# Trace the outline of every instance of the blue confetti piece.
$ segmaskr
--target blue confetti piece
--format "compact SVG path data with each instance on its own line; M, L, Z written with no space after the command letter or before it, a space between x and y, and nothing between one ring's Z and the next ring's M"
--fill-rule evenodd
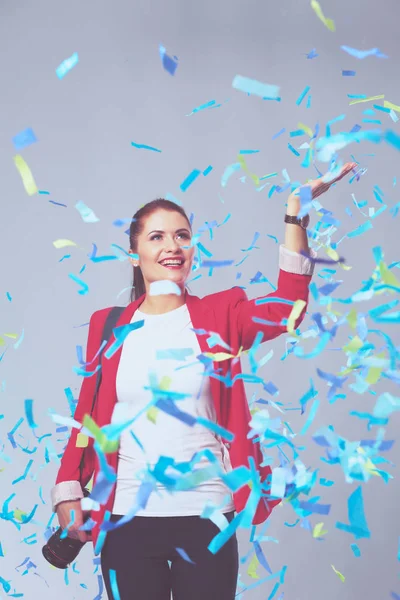
M73 67L77 65L79 61L78 55L79 54L75 52L72 56L64 60L56 69L56 73L57 77L61 80Z
M291 152L297 156L300 156L300 153L289 143L288 142L288 147L291 151Z
M313 513L313 514L328 515L330 511L331 505L325 505L316 503L309 501L299 501L298 505L302 510Z
M236 75L232 83L232 87L237 90L242 91L249 94L258 96L262 98L273 99L277 99L279 96L279 86L267 84L251 79L238 75Z
M110 582L112 590L114 600L121 600L117 583L117 579L116 572L114 569L110 569L109 572Z
M300 105L304 98L310 90L310 86L306 86L305 88L296 101L296 105Z
M312 59L318 57L318 55L315 48L311 50L306 56L307 59Z
M282 128L280 131L272 136L272 140L276 139L278 137L283 134L286 130L285 128Z
M194 182L201 173L201 171L197 169L194 169L186 178L180 185L180 188L183 192L187 190L190 185Z
M359 50L346 46L342 45L341 48L343 50L352 56L359 59L363 59L370 56L376 56L380 58L388 58L388 56L380 52L378 48L374 48L369 50L362 51L364 50Z
M336 523L336 528L346 531L354 535L356 539L363 538L370 538L370 533L365 518L362 493L362 489L360 485L348 498L348 515L350 526L339 522Z
M33 463L33 460L30 460L27 465L26 467L23 475L11 482L13 486L15 484L22 480L26 479L27 473L28 475L29 470Z
M16 149L16 150L20 150L38 141L32 129L28 128L16 135L12 140Z
M357 544L353 543L352 545L351 543L351 548L355 557L357 557L357 558L361 556L361 552Z
M33 415L33 399L25 399L24 403L25 407L25 412L27 419L29 427L33 429L38 427L38 425L34 422Z
M162 64L165 70L173 76L175 73L178 63L178 59L175 55L172 59L166 52L166 49L161 45L159 45L159 52L162 62Z
M160 149L150 146L143 144L138 144L134 142L131 142L131 145L136 148L140 149L144 149L153 151L161 153L162 152Z
M70 273L68 276L79 285L80 285L82 289L78 290L78 292L80 295L84 295L88 293L89 289L88 285L83 281L74 275Z
M356 75L356 71L350 70L342 70L342 76L354 76Z
M190 563L193 564L197 564L193 561L192 561L184 549L176 547L175 549L178 553L185 561Z

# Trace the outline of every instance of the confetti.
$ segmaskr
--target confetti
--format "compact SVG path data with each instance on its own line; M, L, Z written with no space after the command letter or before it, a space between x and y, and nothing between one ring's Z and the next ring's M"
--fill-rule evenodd
M33 128L28 128L15 136L12 141L13 141L15 148L18 151L38 141L32 129Z
M99 220L94 213L93 210L88 207L84 203L80 201L75 206L80 214L84 222L89 223L99 222Z
M352 56L359 59L363 59L370 56L376 56L382 58L388 58L385 54L381 53L378 48L374 48L369 50L362 51L364 50L359 50L346 46L342 45L341 48L343 50Z
M165 70L173 76L174 75L177 68L178 63L178 59L175 55L172 59L166 52L166 49L161 45L159 45L159 52L162 62L162 64Z
M306 56L307 59L312 59L318 57L318 55L315 48L309 52Z
M31 171L29 167L21 155L15 155L14 158L14 162L21 176L24 187L28 195L32 196L36 194L38 190Z
M323 13L320 5L318 1L316 0L311 0L311 6L317 16L322 22L330 31L335 32L335 24L333 20L325 17Z
M144 149L153 151L161 153L161 150L154 147L143 144L139 144L134 142L131 142L131 145L136 148L140 149Z
M305 96L306 96L310 89L310 86L306 86L305 88L296 101L296 104L299 106L302 102Z
M194 169L185 179L180 185L180 188L183 192L187 190L193 182L197 179L200 174L201 176L201 171L197 169Z
M54 247L58 249L72 246L76 246L78 245L74 242L70 240L66 239L58 239L53 242Z
M57 77L61 80L73 67L77 65L79 61L78 55L79 54L75 52L72 56L64 60L56 69L56 73Z
M334 571L338 576L343 583L345 582L345 577L337 570L336 569L332 564L331 566Z
M279 97L279 87L275 85L271 85L262 83L256 80L251 79L238 75L236 75L232 83L232 87L237 90L242 91L251 95L255 95L263 98L265 97L274 99Z

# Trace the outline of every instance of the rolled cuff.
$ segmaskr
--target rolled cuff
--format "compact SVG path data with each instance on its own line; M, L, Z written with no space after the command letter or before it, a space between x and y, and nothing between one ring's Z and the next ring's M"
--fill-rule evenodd
M84 495L79 481L65 481L57 484L52 488L51 493L51 499L53 512L55 512L56 507L60 502L78 500L82 499Z
M299 253L289 250L282 243L279 248L279 268L287 272L313 276L315 264L310 258L306 257ZM317 258L317 252L310 248L310 256L313 258Z

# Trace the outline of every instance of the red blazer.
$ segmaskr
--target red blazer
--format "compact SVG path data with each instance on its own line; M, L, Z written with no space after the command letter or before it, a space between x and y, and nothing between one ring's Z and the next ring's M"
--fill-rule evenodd
M258 332L263 332L263 342L273 339L288 331L285 325L262 324L252 321L255 316L266 321L279 323L290 315L292 305L279 302L273 302L256 305L254 300L248 300L245 291L238 287L209 295L201 299L186 292L186 303L195 330L202 329L220 334L221 338L232 348L231 354L236 355L242 346L244 352L251 347ZM246 397L243 379L237 378L241 373L240 360L228 359L221 362L214 362L214 369L219 378L211 377L211 391L218 424L234 434L234 440L227 446L233 469L243 465L249 468L248 456L253 457L263 483L271 473L270 466L260 466L263 461L260 445L247 438L251 416ZM73 428L62 458L56 482L79 481L84 488L93 476L95 485L99 472L99 462L93 447L93 439L89 438L82 477L79 477L79 466L83 449L76 446L77 429ZM109 424L116 401L116 375L122 347L109 359L102 358L102 381L93 417L100 427ZM311 275L295 274L279 269L277 290L267 295L268 298L277 297L295 302L299 298L307 303L295 323L296 329L302 321L307 308ZM87 347L86 362L90 363L99 349L103 326L110 307L94 312L90 320ZM81 423L85 414L90 413L95 387L95 375L83 379L74 418ZM90 514L96 523L92 531L92 537L95 548L106 509L112 511L116 488L115 484L106 504ZM273 507L281 501L261 497L251 523L260 524L267 519ZM117 326L129 324L134 313L144 299L144 295L127 306L118 320ZM237 514L244 509L251 490L247 484L233 493ZM196 335L202 352L227 352L222 346L207 347L207 335ZM108 463L117 473L118 452L106 455ZM236 382L229 386L219 379L229 374ZM86 367L88 372L95 370L94 363ZM105 348L105 352L114 340L112 338Z

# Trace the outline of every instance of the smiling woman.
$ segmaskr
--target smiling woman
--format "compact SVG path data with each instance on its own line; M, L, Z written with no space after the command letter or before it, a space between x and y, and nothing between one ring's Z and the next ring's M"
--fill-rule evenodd
M281 498L271 480L271 466L264 459L260 444L250 434L251 416L244 386L239 355L249 350L261 336L262 344L299 327L306 313L316 251L307 252L307 238L301 222L297 197L291 196L287 211L295 218L287 227L285 240L289 247L280 246L278 283L275 292L250 301L242 287L233 287L201 298L192 295L184 288L193 263L192 229L185 210L164 198L147 203L135 213L130 231L130 259L134 269L134 293L113 329L116 339L121 331L127 332L117 350L107 356L114 339L109 339L103 351L108 360L98 359L104 326L113 308L96 311L90 319L86 364L91 372L99 363L102 375L94 412L95 423L103 431L115 427L119 434L117 451L108 453L107 463L115 477L106 497L104 491L104 474L94 456L98 452L92 438L87 442L90 451L83 475L78 474L83 452L74 428L63 456L52 498L62 529L71 523L70 510L77 511L72 536L82 524L83 515L77 502L93 472L94 482L90 500L98 503L90 512L94 525L91 531L96 554L101 553L102 572L109 599L113 597L112 578L116 576L121 600L132 599L132 589L141 600L168 600L172 589L174 600L234 599L239 565L236 529L242 521L254 525L264 522ZM225 524L233 522L229 537L220 549L209 550L219 529L210 519L203 518L205 507L218 507ZM80 423L93 405L94 387L93 376L84 378L74 419ZM320 182L310 184L312 196L327 190ZM191 561L185 560L177 549L183 549ZM235 472L236 484L229 476L231 471Z
M139 260L130 258L134 270L131 300L137 299L150 289L151 283L163 279L167 279L178 285L181 291L181 295L171 294L156 296L147 295L140 309L147 314L158 314L172 310L181 306L184 302L185 281L191 272L194 254L194 248L190 246L192 234L190 222L183 208L172 202L165 199L160 198L146 204L135 213L130 228L130 254L138 254Z

